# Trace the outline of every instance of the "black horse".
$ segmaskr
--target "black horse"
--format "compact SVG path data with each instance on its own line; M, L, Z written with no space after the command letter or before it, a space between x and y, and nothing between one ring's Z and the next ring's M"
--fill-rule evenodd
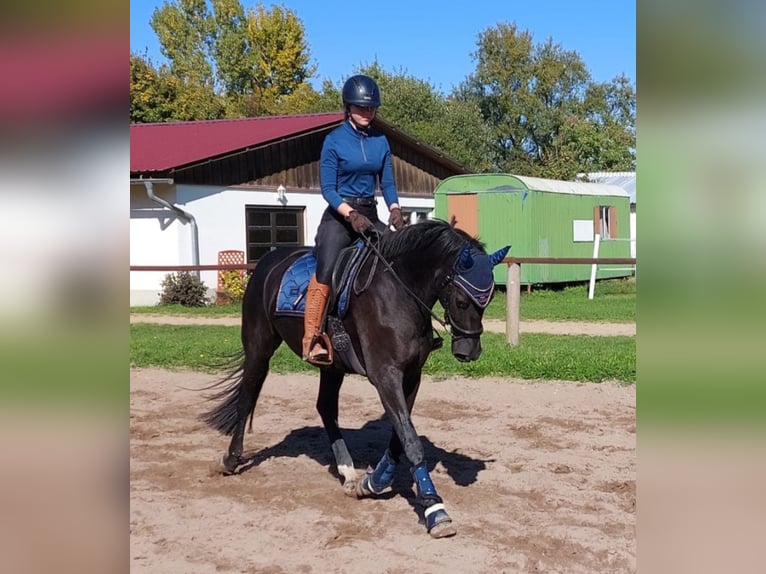
M422 368L434 346L432 308L439 299L451 330L453 355L460 361L475 361L481 354L482 317L494 289L492 269L507 254L508 246L488 256L481 242L442 220L428 220L382 236L368 248L375 252L359 265L356 287L349 296L349 309L341 321L353 347L356 369L347 365L336 351L333 365L321 368L317 408L330 441L346 494L359 497L380 495L390 487L402 452L411 463L411 471L428 532L435 538L453 535L457 532L429 475L421 442L410 416L420 385ZM241 337L244 357L239 368L217 384L226 386L210 398L222 402L201 417L211 427L233 438L222 460L224 473L231 474L247 462L242 456L244 434L247 418L251 418L269 368L269 360L283 341L300 357L304 323L300 316L281 316L275 312L281 280L287 268L311 248L279 248L267 254L258 263L247 285L243 300ZM338 398L344 375L361 371L375 387L393 429L388 448L376 467L359 477L338 426Z

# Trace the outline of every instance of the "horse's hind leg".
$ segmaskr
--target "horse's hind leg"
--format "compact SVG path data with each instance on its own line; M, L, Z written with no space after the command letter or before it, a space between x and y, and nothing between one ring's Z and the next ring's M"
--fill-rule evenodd
M236 472L238 466L242 464L243 440L248 416L252 416L264 382L268 373L270 359L281 341L276 332L266 332L250 338L246 346L246 353L242 376L234 406L236 410L236 421L232 433L232 438L227 453L222 460L224 472L230 474Z
M338 371L322 370L320 376L320 383L316 406L331 444L335 458L338 472L343 478L343 487L346 494L355 497L357 477L353 461L341 433L338 423L338 408L339 394L344 378L344 373Z

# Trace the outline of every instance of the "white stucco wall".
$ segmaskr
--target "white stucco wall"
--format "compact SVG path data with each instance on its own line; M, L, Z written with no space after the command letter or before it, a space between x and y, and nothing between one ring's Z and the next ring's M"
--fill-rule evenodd
M203 265L217 265L218 252L224 250L246 250L245 206L259 206L276 207L281 205L274 190L262 191L210 186L186 185L154 185L154 193L192 215L197 223L199 238L199 263ZM191 226L182 224L167 210L149 200L142 185L131 186L130 265L193 265ZM306 245L312 245L326 203L319 193L295 193L287 191L285 207L304 208L304 237ZM168 272L135 271L130 273L130 306L157 304L162 280ZM434 200L427 198L400 198L400 204L404 208L434 211ZM217 284L217 271L201 271L200 277L212 294ZM388 221L388 212L384 201L380 197L378 207L379 219Z
M189 225L182 224L171 211L150 200L143 185L131 185L130 192L130 265L176 265L188 263L183 260L179 249L182 244L191 242L191 230ZM130 272L130 305L152 305L157 303L162 281L167 272L140 271L142 272ZM154 193L172 204L176 201L175 187L164 184L154 184Z

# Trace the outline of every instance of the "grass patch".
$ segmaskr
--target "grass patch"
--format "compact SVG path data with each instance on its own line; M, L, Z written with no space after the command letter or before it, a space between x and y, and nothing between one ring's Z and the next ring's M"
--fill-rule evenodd
M608 322L627 323L636 321L636 283L634 278L607 280L596 283L593 300L588 300L588 284L562 287L535 288L530 294L522 289L520 307L521 320L583 321L592 322ZM485 317L504 320L507 315L506 305L507 297L505 290L498 289L493 299L485 312Z
M445 378L456 376L479 378L486 377L509 377L527 379L554 379L589 382L612 380L634 383L636 378L636 352L635 337L605 337L574 335L520 334L520 346L510 348L503 334L485 333L482 337L482 355L478 361L471 363L460 363L451 354L447 339L443 349L431 354L423 370L435 378Z
M208 316L212 317L227 316L234 316L239 317L241 314L242 303L231 303L223 305L211 305L204 307L187 307L179 304L148 306L140 306L130 307L131 314L158 314L174 316Z
M450 354L450 338L445 339L444 348L432 354L424 367L424 374L441 379L457 376L477 378L484 377L509 377L527 379L554 379L597 382L608 380L635 382L636 366L635 337L616 337L564 336L537 334L522 334L519 347L509 347L502 334L486 333L482 336L483 355L476 363L460 363ZM172 369L189 369L214 373L225 371L230 359L240 351L239 327L215 326L178 326L135 323L131 325L130 363L131 367L158 367ZM316 372L315 368L302 361L283 344L277 351L271 361L271 371L278 373L301 372Z
M636 283L635 278L597 281L593 300L587 299L588 285L569 286L560 289L554 288L537 288L529 294L522 290L520 312L522 320L584 321L595 322L636 322ZM240 317L241 311L241 302L224 305L213 305L201 308L189 307L178 305L131 307L131 313L219 317L224 316ZM498 288L485 312L485 318L504 320L507 316L506 305L507 297L504 288ZM438 302L433 309L438 316L443 317L444 313Z

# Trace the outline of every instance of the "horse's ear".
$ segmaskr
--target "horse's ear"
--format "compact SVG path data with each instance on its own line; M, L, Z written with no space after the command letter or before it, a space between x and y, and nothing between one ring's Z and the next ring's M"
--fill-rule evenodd
M493 267L500 263L505 257L511 246L507 245L493 253L489 257L490 261Z
M457 219L455 215L453 214L452 214L449 221L450 227L454 228L455 227L457 223Z
M461 250L457 262L457 270L464 271L470 269L473 265L473 258L471 254L471 249L470 245L466 243Z

